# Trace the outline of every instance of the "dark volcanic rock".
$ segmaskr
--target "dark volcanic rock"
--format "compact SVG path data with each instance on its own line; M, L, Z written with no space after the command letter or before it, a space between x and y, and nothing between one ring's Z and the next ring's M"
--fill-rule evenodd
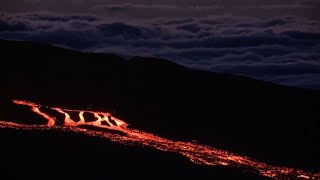
M34 180L41 179L104 179L177 179L187 178L202 179L208 178L223 179L259 179L263 178L255 175L243 173L240 169L234 169L223 167L207 167L195 165L185 158L176 154L157 151L145 148L133 146L129 147L101 139L55 131L18 131L10 129L0 129L0 137L1 147L0 152L2 156L0 163L1 173L0 177L5 177L9 179L30 179Z
M128 61L111 54L101 54L85 53L44 45L25 42L16 42L0 40L0 47L0 68L1 91L0 98L4 100L15 99L24 99L54 106L64 106L72 108L89 108L104 111L112 111L115 115L135 128L173 139L186 140L197 140L202 143L208 144L271 163L307 169L320 168L319 145L319 127L317 123L320 118L320 91L313 91L283 86L239 76L192 70L165 60L141 57L136 57ZM1 112L0 119L4 118ZM4 113L8 119L8 113Z

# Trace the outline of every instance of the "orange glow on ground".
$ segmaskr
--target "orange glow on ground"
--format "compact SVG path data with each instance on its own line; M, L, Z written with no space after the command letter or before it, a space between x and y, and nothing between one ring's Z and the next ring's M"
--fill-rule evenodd
M43 117L47 120L47 125L26 125L3 121L0 121L0 128L9 128L31 130L35 129L42 130L48 130L52 129L64 131L80 133L90 136L97 136L116 142L127 145L138 145L152 148L163 151L179 153L185 156L195 163L198 164L214 166L214 165L238 167L255 169L260 175L269 177L275 179L320 179L320 173L313 173L305 172L301 170L292 168L272 166L265 163L254 160L244 156L235 155L227 151L217 149L213 147L196 143L169 140L152 134L129 128L127 123L117 118L113 117L110 113L104 112L99 112L84 110L70 110L72 109L46 107L64 115L65 117L64 124L60 126L56 125L56 118L49 115L41 111L41 106L31 102L14 100L13 102L19 105L29 106L32 111ZM92 130L86 129L78 125L88 125L105 129L114 130L121 132L121 134L98 130ZM87 122L83 114L88 113L93 114L97 121ZM81 120L77 122L72 120L68 112L76 112ZM111 123L110 120L112 120L116 123ZM104 121L107 125L102 124Z

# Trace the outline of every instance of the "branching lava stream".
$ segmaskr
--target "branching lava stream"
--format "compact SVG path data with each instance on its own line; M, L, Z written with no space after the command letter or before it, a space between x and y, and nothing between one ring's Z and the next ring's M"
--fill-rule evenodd
M254 160L247 157L235 155L227 151L218 149L208 146L190 142L175 141L163 138L152 134L129 128L127 123L114 117L109 113L84 110L74 110L54 107L45 107L64 115L64 123L61 125L57 125L56 118L42 111L41 110L42 106L31 102L14 100L14 104L22 105L30 107L33 112L48 120L46 125L28 125L9 122L4 121L0 121L0 128L9 128L31 130L35 129L44 130L56 129L56 130L72 132L83 134L90 136L98 136L119 143L129 145L138 145L153 148L158 150L178 153L184 155L196 164L229 166L236 167L248 168L256 170L260 175L276 179L320 179L320 173L310 173L298 169L283 167L272 166L265 163ZM96 120L90 122L84 117L84 113L92 114ZM80 120L76 122L69 115L70 112L77 113ZM97 130L92 130L84 128L82 125L87 125L97 127ZM115 131L121 132L123 133L111 133ZM112 131L104 131L101 129L112 130Z

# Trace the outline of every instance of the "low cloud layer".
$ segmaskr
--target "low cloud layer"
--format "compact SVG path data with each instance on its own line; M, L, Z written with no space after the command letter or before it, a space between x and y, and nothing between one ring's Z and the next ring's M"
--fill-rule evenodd
M99 52L111 52L128 56L139 55L165 58L192 68L243 75L288 85L311 88L320 88L320 22L316 20L308 20L302 17L290 16L280 16L262 20L251 18L245 18L230 16L213 16L202 18L157 18L150 20L130 21L110 19L89 15L59 15L47 13L10 14L0 14L0 38L33 41L68 47L84 51Z

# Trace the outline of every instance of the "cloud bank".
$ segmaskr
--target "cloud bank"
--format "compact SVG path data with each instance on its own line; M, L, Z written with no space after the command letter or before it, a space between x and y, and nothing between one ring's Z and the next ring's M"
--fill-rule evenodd
M214 16L198 18L155 18L151 20L135 21L128 21L82 14L76 15L60 15L49 13L27 13L23 14L0 14L0 38L33 41L68 47L84 51L97 52L110 52L130 56L139 55L165 58L192 68L243 75L287 85L310 88L320 88L320 21L293 16L280 16L262 20L260 19L229 16ZM122 7L108 7L118 11L122 11Z

